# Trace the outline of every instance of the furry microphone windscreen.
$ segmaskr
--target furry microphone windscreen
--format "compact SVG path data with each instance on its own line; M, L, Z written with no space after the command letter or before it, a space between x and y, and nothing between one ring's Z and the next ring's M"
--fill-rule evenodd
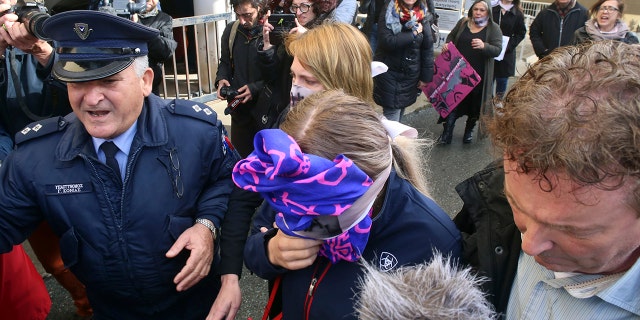
M356 313L360 320L368 320L383 319L387 320L422 319L455 320L470 319L496 319L496 315L491 305L486 299L479 287L484 280L474 275L470 268L460 269L449 258L445 258L437 252L431 262L387 272L380 271L376 267L364 262L365 275L359 282L360 295L356 304Z

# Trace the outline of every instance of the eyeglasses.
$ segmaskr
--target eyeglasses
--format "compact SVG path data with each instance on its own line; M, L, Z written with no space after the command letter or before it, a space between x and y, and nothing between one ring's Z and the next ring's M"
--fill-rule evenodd
M171 149L169 155L170 163L174 173L174 178L173 185L176 195L179 199L183 197L184 191L184 186L181 178L180 165L179 159L177 156L177 149Z
M235 13L238 18L242 17L246 19L252 19L255 13L256 15L257 11L254 12L245 13L241 13L235 12Z
M619 10L618 8L611 6L602 6L598 8L598 11L607 12L618 12Z
M299 9L301 13L305 13L308 12L312 5L308 3L302 3L299 5L291 5L290 8L290 12L295 13L296 13L298 9Z

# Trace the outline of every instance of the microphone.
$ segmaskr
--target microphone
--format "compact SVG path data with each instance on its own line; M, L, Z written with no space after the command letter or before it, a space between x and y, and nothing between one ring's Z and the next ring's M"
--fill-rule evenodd
M475 275L471 268L460 268L457 264L452 262L450 257L444 258L441 253L435 251L433 259L429 262L413 266L403 267L392 271L384 272L367 262L363 262L364 274L359 280L357 288L361 290L355 307L359 320L390 319L446 319L450 320L473 319L496 319L497 315L479 287L486 279Z

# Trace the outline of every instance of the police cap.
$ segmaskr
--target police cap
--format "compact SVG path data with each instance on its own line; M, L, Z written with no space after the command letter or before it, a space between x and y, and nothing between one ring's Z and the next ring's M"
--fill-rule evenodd
M159 31L142 25L118 16L103 12L88 10L74 10L56 14L46 20L43 27L45 35L55 41L57 57L53 67L53 75L61 81L70 82L78 82L95 80L105 78L118 73L130 66L136 57L148 55L147 42L159 36Z

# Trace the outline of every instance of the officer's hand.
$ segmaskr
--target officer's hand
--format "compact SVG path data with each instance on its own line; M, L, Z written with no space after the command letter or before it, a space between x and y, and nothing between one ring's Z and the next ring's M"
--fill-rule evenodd
M267 247L268 252L267 253L269 260L272 264L278 266L291 270L296 270L304 268L310 265L314 262L321 247L322 241L288 236L279 229L275 236L269 240Z
M249 85L245 85L236 90L240 93L235 97L243 99L241 101L243 104L251 100L252 98L252 94L248 86Z
M230 86L230 84L226 79L222 79L218 81L217 95L218 99L222 99L220 100L226 99L226 97L221 96L220 92L221 88L225 87L226 86Z
M212 231L202 224L197 223L183 232L165 255L169 258L174 258L184 249L190 250L191 253L185 265L174 279L177 291L184 291L190 288L208 275L213 259L214 244Z
M221 320L219 319L232 320L234 319L240 307L242 298L239 282L238 275L232 274L226 274L221 276L222 286L206 319L209 320Z

